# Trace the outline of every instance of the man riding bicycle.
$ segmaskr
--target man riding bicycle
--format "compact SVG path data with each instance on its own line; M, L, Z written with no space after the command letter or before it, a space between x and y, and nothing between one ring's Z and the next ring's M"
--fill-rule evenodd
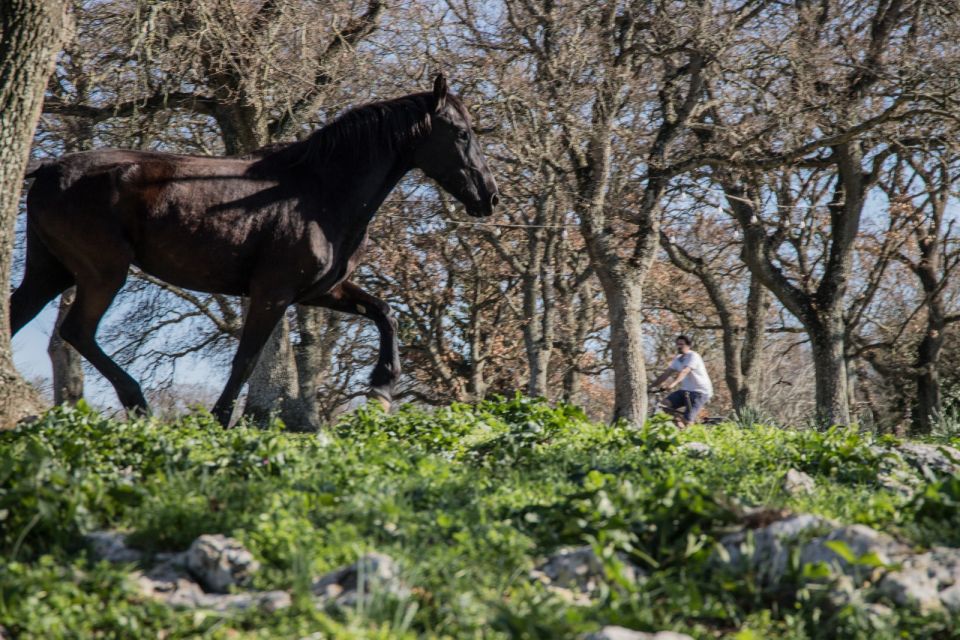
M675 416L681 428L695 422L698 415L713 394L713 387L701 356L692 349L692 341L686 335L681 335L676 338L677 355L666 370L651 384L652 388L671 390L679 386L679 390L671 392L663 402L663 407ZM671 376L675 378L665 387L659 386Z

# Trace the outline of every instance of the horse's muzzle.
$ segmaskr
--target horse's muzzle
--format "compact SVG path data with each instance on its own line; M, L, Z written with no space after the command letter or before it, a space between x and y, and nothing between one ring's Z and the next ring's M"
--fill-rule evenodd
M487 200L479 199L476 203L466 207L468 214L474 217L487 217L491 215L499 202L499 195L496 193L492 193Z

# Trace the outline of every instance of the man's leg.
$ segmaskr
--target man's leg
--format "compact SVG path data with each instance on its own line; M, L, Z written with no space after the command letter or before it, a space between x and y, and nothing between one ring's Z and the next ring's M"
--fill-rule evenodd
M689 417L692 405L691 403L690 392L684 391L678 391L679 397L676 403L676 411L675 413L677 425L680 429L683 429L691 423Z
M708 396L704 393L696 392L689 392L688 397L688 405L685 420L688 424L693 424L704 407L708 400Z
M685 392L678 390L670 393L663 401L662 405L666 413L669 415L682 426L682 417L685 404Z

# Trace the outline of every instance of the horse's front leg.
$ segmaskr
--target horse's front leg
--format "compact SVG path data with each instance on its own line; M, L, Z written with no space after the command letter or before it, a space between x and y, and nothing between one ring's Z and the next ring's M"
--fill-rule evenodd
M400 366L397 336L397 323L388 304L349 281L345 281L326 294L299 302L305 305L322 307L347 313L361 315L374 321L380 333L379 357L370 377L370 396L380 402L385 409L389 410L393 397L393 388L400 375Z
M238 348L233 360L230 375L223 391L211 412L223 427L228 427L233 413L235 403L242 387L252 372L264 345L283 315L289 303L288 299L269 299L251 296Z

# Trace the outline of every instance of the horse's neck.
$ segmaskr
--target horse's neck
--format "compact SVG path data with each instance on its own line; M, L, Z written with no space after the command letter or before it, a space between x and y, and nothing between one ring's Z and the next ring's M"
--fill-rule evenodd
M339 203L331 203L338 208L342 207L353 221L365 230L376 212L400 180L413 167L401 154L391 153L379 156L376 161L365 165L361 164L353 170L344 172L344 182L337 186L336 192L345 196L344 201Z

